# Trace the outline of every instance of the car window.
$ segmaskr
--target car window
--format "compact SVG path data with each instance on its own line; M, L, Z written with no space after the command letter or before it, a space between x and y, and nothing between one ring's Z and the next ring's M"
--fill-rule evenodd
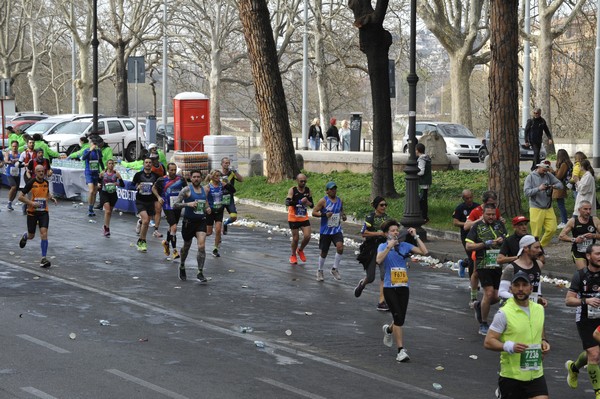
M78 122L74 122L68 123L60 127L56 132L56 134L77 134L79 135L83 133L87 130L91 123L89 122L82 122L76 121Z
M428 125L424 124L421 124L417 123L416 125L415 123L415 135L418 136L422 136L424 132L425 131L430 129L427 129Z
M438 127L444 137L448 137L457 138L461 137L466 138L475 138L474 134L467 128L461 125L457 124L445 124L443 125L438 125Z
M124 124L127 130L131 130L134 129L135 125L134 123L128 120L123 120L123 124Z
M118 121L107 121L108 130L109 134L117 133L122 132L124 131L122 126L120 122Z

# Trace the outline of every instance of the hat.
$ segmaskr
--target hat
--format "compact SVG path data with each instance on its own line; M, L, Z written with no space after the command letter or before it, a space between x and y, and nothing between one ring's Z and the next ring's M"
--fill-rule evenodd
M522 279L528 282L528 283L532 283L528 274L521 270L514 274L513 279L512 277L511 283L515 283L517 280Z
M534 236L530 235L525 235L520 239L519 244L519 248L520 248L516 256L520 256L522 253L524 248L529 246L536 242L537 240Z
M157 145L154 143L153 143L148 146L148 150L150 150L154 148L157 148Z
M543 161L536 165L536 167L540 168L539 167L547 169L549 169L551 168L551 164L550 161Z
M326 190L328 190L334 188L334 187L337 188L337 186L335 182L331 181L326 184Z
M529 222L529 220L527 217L523 216L517 216L512 219L512 225L514 226L520 223L525 222Z
M14 132L14 130L13 126L8 126L7 125L6 130L13 132Z

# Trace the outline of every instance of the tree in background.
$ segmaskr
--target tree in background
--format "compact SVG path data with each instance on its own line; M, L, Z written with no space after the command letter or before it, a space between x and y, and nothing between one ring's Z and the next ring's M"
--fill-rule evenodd
M260 117L262 136L265 144L268 180L270 182L278 182L285 179L292 179L300 172L296 161L285 96L277 59L277 53L266 0L239 0L238 5L240 19L242 23L245 38L255 87L255 98Z
M518 140L519 120L518 98L519 94L518 67L518 0L490 0L490 21L491 37L490 42L491 56L489 82L490 102L490 130L492 147L490 151L489 188L496 191L499 196L499 203L502 213L511 217L521 214L520 199L521 190L519 176L519 144Z
M355 20L354 25L359 28L359 36L360 50L366 55L371 86L371 91L373 106L373 165L372 196L399 197L394 186L392 153L393 149L391 107L389 87L388 62L389 47L392 43L392 36L383 26L389 0L378 0L375 9L372 8L370 0L349 0L349 8L353 11Z

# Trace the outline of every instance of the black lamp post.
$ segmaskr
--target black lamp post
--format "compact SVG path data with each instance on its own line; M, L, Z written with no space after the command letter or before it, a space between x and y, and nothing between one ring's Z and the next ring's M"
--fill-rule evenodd
M415 148L417 142L415 133L416 111L416 95L417 83L419 79L416 73L416 0L411 0L410 25L410 43L409 47L410 65L410 70L407 79L409 87L409 109L408 128L409 138L408 142L409 150L409 159L405 167L406 185L406 195L404 215L401 221L402 226L419 228L424 222L420 209L418 191L418 170ZM425 234L421 230L418 234Z
M97 135L98 131L98 48L99 42L97 36L97 0L93 0L93 25L92 29L93 33L92 41L93 53L93 102L93 122L92 133Z

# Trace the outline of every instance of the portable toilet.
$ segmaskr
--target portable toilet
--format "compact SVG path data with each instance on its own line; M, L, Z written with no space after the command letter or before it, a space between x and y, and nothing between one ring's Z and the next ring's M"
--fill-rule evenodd
M205 136L210 135L210 122L209 99L205 94L194 92L184 92L177 94L174 98L174 147L176 151L192 152L204 150L203 140Z

